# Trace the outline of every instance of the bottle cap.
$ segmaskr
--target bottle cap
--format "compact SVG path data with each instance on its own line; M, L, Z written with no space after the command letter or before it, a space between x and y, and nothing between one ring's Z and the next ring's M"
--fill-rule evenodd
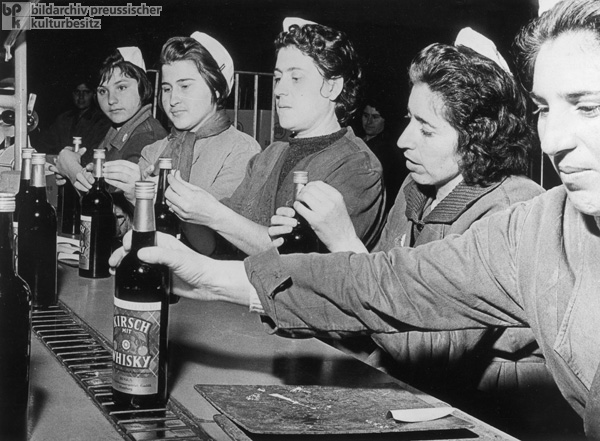
M32 165L44 165L46 162L46 154L44 153L39 153L35 152L37 153L32 153Z
M106 150L104 149L94 149L93 154L93 158L96 159L98 158L105 159L106 155Z
M307 184L308 182L308 172L306 171L294 171L293 174L293 183L298 184Z
M172 158L166 158L160 157L158 163L159 169L167 169L171 170L172 168Z
M36 152L35 151L35 149L31 148L24 148L21 150L22 158L23 159L31 159L32 157L32 153Z
M155 183L150 181L137 181L135 184L135 195L136 199L153 199L155 192Z
M82 140L82 137L80 137L74 136L73 139L73 144L81 144Z
M15 194L13 193L4 192L0 192L0 212L14 212L15 208Z

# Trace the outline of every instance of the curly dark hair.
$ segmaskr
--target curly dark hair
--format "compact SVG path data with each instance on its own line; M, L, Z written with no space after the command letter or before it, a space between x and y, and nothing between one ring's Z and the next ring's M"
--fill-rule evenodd
M210 89L213 103L216 103L217 109L222 109L229 94L229 89L227 81L222 73L218 64L208 50L194 38L188 37L172 37L163 45L160 56L160 65L170 64L176 61L188 60L194 63L202 77Z
M105 59L98 74L97 87L108 81L115 69L119 69L125 77L126 77L136 80L138 85L138 91L141 103L142 106L151 103L153 95L153 87L142 69L128 61L125 61L118 49Z
M336 100L335 112L341 126L347 126L351 120L353 115L357 110L362 72L354 46L344 33L325 26L314 24L308 24L303 26L294 25L290 26L288 31L281 32L275 40L276 51L286 47L293 46L299 49L303 54L312 58L321 74L327 80L343 78L344 83L342 91Z
M453 46L436 43L424 48L413 60L409 70L410 84L426 84L432 91L440 96L444 104L444 117L458 133L458 141L457 152L460 158L459 165L464 180L467 184L487 186L511 175L525 175L528 169L530 152L534 142L533 132L527 120L525 95L514 79L495 62L464 46Z
M554 39L566 32L589 31L595 34L597 40L600 44L600 2L596 0L572 0L561 2L532 21L520 31L514 42L517 63L524 76L524 82L531 85L535 61L542 45L546 42Z

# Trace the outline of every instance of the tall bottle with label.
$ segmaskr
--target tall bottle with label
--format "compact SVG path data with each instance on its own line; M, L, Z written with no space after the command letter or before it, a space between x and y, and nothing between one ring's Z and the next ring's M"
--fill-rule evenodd
M13 232L15 236L15 249L18 238L18 216L25 199L27 198L30 192L31 169L32 169L31 163L32 153L36 151L32 148L25 148L21 150L22 159L20 179L19 189L15 199L15 208L13 218ZM16 266L18 261L17 254L15 251L15 264Z
M307 221L296 212L295 217L297 221L297 225L293 228L292 232L284 236L284 243L278 248L278 252L281 254L320 252L325 249L325 247ZM294 202L302 189L308 182L308 171L293 171L294 195Z
M34 307L46 307L56 305L58 301L57 284L57 221L55 209L47 200L45 172L46 155L42 153L32 153L32 159L31 192L20 209L18 221L19 227L18 253L19 261L18 273L29 285L32 295L32 302Z
M94 176L95 180L90 190L82 197L81 204L80 239L79 276L87 278L97 278L110 277L108 260L110 256L112 242L116 232L116 221L113 209L113 201L102 174L102 170L105 159L105 149L95 149L93 154L94 162Z
M135 187L136 202L134 216L131 249L116 270L115 283L113 330L113 377L112 386L114 403L118 409L151 409L164 406L167 400L168 320L169 303L168 290L168 269L161 265L152 265L141 261L137 256L137 252L142 248L156 245L156 233L153 204L155 186L154 182L136 182Z
M156 198L154 206L156 226L157 231L179 238L180 232L179 219L175 213L168 208L165 197L165 193L168 187L168 182L167 177L170 173L172 169L172 158L159 158L158 164L159 168L159 178Z
M80 228L80 198L79 194L71 182L67 179L66 183L58 188L59 190L57 203L59 212L60 224L60 233L68 235L75 235L79 234ZM73 151L78 152L81 145L81 137L73 137Z
M31 301L29 288L23 279L16 274L14 265L13 230L13 214L15 207L15 196L11 193L0 193L0 440L27 441L27 418L29 386L30 337L31 317Z

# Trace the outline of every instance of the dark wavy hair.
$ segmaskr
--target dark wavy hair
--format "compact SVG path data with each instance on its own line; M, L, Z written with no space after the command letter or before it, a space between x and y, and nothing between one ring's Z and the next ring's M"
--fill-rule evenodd
M562 34L567 32L588 31L595 34L597 40L600 44L600 0L566 0L557 4L551 9L532 21L520 31L515 40L514 45L518 67L524 76L524 83L531 85L535 61L542 45L547 41L555 39Z
M453 46L436 43L425 48L413 59L409 71L411 85L424 83L443 100L443 116L458 133L457 153L460 157L459 167L465 182L470 185L479 185L486 186L499 181L508 176L526 174L529 163L529 155L534 142L533 132L527 120L525 95L513 78L493 61L464 46Z
M288 31L281 32L275 40L276 51L286 47L293 46L300 50L303 54L312 58L322 76L327 80L343 78L344 83L342 91L335 101L335 112L340 125L347 126L357 110L362 72L354 46L344 33L325 26L314 24L308 24L301 27L297 25L290 26Z
M172 37L163 45L160 57L160 66L178 61L188 60L194 63L202 77L209 87L212 98L212 103L216 103L217 109L222 109L228 96L229 92L228 84L217 63L214 58L206 48L196 40L190 37Z
M120 69L123 75L129 78L136 80L138 85L138 91L141 103L142 106L151 103L153 95L153 88L144 71L130 62L124 60L121 54L118 50L116 50L105 59L99 71L97 83L98 87L109 80L115 69Z

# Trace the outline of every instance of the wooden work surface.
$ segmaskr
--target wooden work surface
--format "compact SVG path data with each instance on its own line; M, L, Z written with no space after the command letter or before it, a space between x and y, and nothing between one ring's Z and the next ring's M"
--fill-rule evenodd
M267 334L263 328L258 317L242 307L221 303L205 303L184 299L172 306L170 321L170 364L169 385L171 396L188 409L200 423L203 429L217 440L227 441L231 439L214 421L213 416L219 413L193 387L198 384L231 385L307 385L363 388L393 382L401 385L421 400L433 406L441 406L446 404L380 372L316 339L293 340ZM104 440L119 439L98 409L85 401L85 394L66 373L62 379L60 367L45 348L33 342L32 387L34 392L43 387L47 402L54 403L55 407L37 412L32 423L32 440L69 439ZM90 326L111 340L114 278L92 280L79 278L76 269L59 264L59 283L60 299ZM435 439L463 439L513 440L515 439L458 410L453 414L473 426L468 432L450 436L447 432L439 432ZM48 365L59 379L49 388L46 377L36 370L36 365ZM82 430L85 436L64 436L75 427ZM80 421L73 423L67 415L77 414ZM329 438L318 436L315 441Z

